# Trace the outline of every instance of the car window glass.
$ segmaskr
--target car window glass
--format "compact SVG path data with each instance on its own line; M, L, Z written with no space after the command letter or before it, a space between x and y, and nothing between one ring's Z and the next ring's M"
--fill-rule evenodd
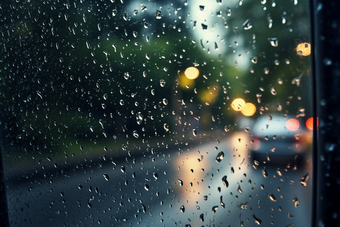
M310 226L312 156L312 114L310 60L310 44L307 0L269 0L253 1L233 0L187 1L183 0L165 1L116 0L32 1L17 1L0 3L2 23L1 30L1 60L0 79L2 152L10 226L174 226L246 226L261 225Z

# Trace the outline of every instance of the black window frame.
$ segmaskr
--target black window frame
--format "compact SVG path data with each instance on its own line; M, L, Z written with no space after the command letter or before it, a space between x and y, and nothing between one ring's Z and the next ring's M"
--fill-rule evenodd
M309 0L310 14L312 58L311 66L313 82L313 111L314 119L318 118L318 130L314 130L313 141L313 177L312 215L311 226L329 226L339 222L340 218L340 197L338 196L340 192L340 129L340 109L337 104L340 99L340 64L337 45L340 43L340 15L338 12L340 8L340 1L322 0ZM5 227L9 226L9 222L7 204L5 190L2 156L0 155L0 220L1 226ZM2 152L2 135L0 130L0 153ZM317 121L314 121L314 128L317 128ZM327 149L331 143L333 149ZM2 121L7 119L1 119Z

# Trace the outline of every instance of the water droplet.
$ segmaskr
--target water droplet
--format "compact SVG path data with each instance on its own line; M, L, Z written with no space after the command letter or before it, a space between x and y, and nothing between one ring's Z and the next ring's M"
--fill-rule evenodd
M295 217L290 213L288 213L287 217L293 219Z
M229 16L230 18L231 14L231 8L228 7L226 11L227 12L227 16Z
M161 19L162 18L161 13L160 9L159 11L158 9L156 12L156 19Z
M273 95L277 95L277 91L275 87L271 87L270 90L271 94Z
M282 85L283 84L283 80L280 78L277 80L278 84Z
M164 81L166 80L162 79L160 81L160 85L161 87L165 87L166 82Z
M254 215L253 216L254 220L257 225L261 225L262 221Z
M144 118L143 117L142 113L140 112L139 111L136 115L136 121L138 122L136 123L140 125L142 122Z
M218 206L213 206L212 208L212 212L215 213L216 213L216 211L218 208Z
M103 174L104 179L107 181L109 181L109 177L108 174L104 173L106 174Z
M182 186L183 186L183 181L180 179L178 179L179 185Z
M299 207L299 201L297 197L295 195L295 199L294 197L293 201L295 208Z
M267 74L269 74L269 68L267 67L264 68L264 73Z
M233 167L231 167L231 173L233 174L235 172Z
M183 204L180 208L180 210L183 214L185 212L185 208Z
M237 191L241 194L244 192L242 190L239 184Z
M241 202L240 207L240 208L244 210L245 209L247 209L247 202L243 204Z
M266 169L265 167L262 171L262 175L266 178L268 177L268 174Z
M119 102L119 103L122 107L124 104L124 100L121 99Z
M196 129L194 129L192 130L193 136L197 136L197 132Z
M168 100L165 98L163 98L163 103L164 105L168 105Z
M276 200L275 196L271 193L270 192L268 196L271 201L276 202Z
M224 128L225 132L229 132L230 130L230 126L225 126Z
M220 152L219 152L216 158L216 162L219 163L223 160L224 156L224 152L222 151Z
M278 39L276 38L268 38L269 43L270 41L271 46L276 47L278 46Z
M200 12L201 11L205 11L205 6L203 5L199 5Z
M148 184L145 184L144 187L145 190L148 191L149 191L149 187L150 188Z
M227 180L227 176L226 175L222 177L222 182L225 187L228 188L229 184Z
M281 168L277 168L277 170L276 171L279 176L282 176L282 169Z
M203 30L207 30L208 29L208 25L201 23L202 28Z
M251 62L255 64L257 63L257 58L258 57L254 56L250 58Z
M307 187L307 182L309 178L309 174L308 173L302 177L300 181L300 184L305 187L306 185Z
M243 24L243 26L244 30L248 30L252 28L252 24L251 26L250 21L248 18Z
M268 27L271 28L272 26L273 21L271 15L269 14L267 14Z
M128 80L131 76L130 76L129 72L125 72L124 75L124 79Z
M222 5L222 0L217 0L217 3L221 5Z
M199 218L201 222L204 222L204 214L202 214L204 213L200 214Z
M163 127L165 131L167 131L168 133L169 129L169 125L166 123L164 123Z
M121 172L124 173L125 173L125 167L123 166L121 166Z
M154 172L153 175L154 179L157 180L158 178L158 174Z
M139 135L135 129L133 132L134 133L132 133L135 138L138 138L139 136Z

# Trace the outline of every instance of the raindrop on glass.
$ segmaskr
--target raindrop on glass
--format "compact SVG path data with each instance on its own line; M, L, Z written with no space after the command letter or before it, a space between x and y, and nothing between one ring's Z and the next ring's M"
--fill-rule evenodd
M161 19L162 18L161 13L160 9L159 11L158 9L156 12L156 19Z
M268 196L271 201L276 202L276 200L275 196L271 193L270 192Z
M270 90L271 94L273 95L277 95L277 91L275 87L271 87Z
M223 160L224 156L224 152L222 151L220 152L219 152L216 158L216 162L219 163Z
M180 208L180 210L183 214L185 212L185 208L183 204Z
M262 221L254 215L253 216L254 220L257 225L261 225Z
M202 214L204 213L200 214L199 218L201 222L204 222L204 214Z
M136 121L138 122L136 123L140 125L142 122L144 118L143 117L142 113L140 112L139 111L136 115Z
M248 30L252 28L252 24L251 26L250 21L248 18L243 24L243 26L244 30Z
M165 87L166 82L164 81L166 80L162 79L160 81L160 85L161 87Z
M254 56L250 58L251 62L255 64L257 63L257 58L258 57Z
M212 212L215 213L216 213L216 211L218 208L218 206L213 206L212 208Z
M109 177L108 174L104 173L106 174L103 174L104 179L107 181L109 181Z
M307 182L309 178L309 174L308 173L302 177L300 181L300 184L305 187L306 185L307 187Z
M197 136L197 132L196 129L194 129L192 130L193 136Z
M268 174L266 169L265 167L262 171L262 173L263 177L267 178L268 176Z
M277 168L277 170L276 171L279 176L282 176L282 169L281 168Z
M229 184L227 180L227 176L226 175L222 177L222 182L225 187L228 188Z
M268 38L269 43L270 41L271 46L276 47L278 46L278 39L276 38Z

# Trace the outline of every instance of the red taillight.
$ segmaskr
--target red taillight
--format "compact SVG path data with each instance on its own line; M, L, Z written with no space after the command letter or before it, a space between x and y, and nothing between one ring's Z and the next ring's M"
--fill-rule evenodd
M295 131L299 129L299 121L296 119L292 119L294 118L290 119L286 122L286 128L290 130L291 131Z
M306 127L310 130L312 131L313 129L313 117L309 117L311 118L307 119L306 123ZM317 127L318 129L318 117L317 119L317 123L316 121Z

